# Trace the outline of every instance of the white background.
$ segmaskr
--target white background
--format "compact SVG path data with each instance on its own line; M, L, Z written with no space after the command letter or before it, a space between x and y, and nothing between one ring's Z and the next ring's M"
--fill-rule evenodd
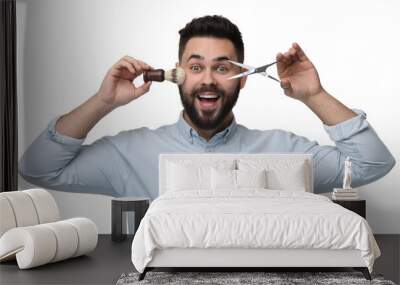
M399 169L400 153L399 128L400 114L398 106L400 91L399 83L400 45L398 33L400 26L400 1L197 1L67 0L17 0L18 51L19 156L56 115L68 112L82 103L96 93L107 70L124 55L129 55L140 59L157 68L171 69L177 61L179 30L193 18L209 14L223 15L236 24L242 32L245 45L245 62L251 65L260 65L272 62L278 52L285 52L295 40L299 43L317 68L324 88L348 107L362 109L367 113L367 118L399 163L386 177L361 188L361 197L367 200L367 219L375 233L400 233L400 196ZM238 123L254 129L285 129L317 141L321 144L332 144L324 130L320 120L303 104L285 96L276 82L259 76L248 78L246 87L241 93L234 111ZM182 107L180 101L177 87L169 82L154 84L148 94L113 112L100 121L89 134L84 144L89 144L102 136L116 134L120 131L145 126L152 128L175 122ZM52 191L60 208L63 218L85 216L94 220L98 226L100 233L110 233L110 197L99 195L77 194ZM20 177L20 190L32 187Z

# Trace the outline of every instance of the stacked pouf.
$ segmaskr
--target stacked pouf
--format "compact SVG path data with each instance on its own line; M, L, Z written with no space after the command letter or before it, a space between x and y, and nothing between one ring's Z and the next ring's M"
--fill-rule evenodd
M98 231L96 225L90 220L86 218L75 218L64 220L60 220L59 210L55 201L51 194L47 191L43 189L28 189L30 190L7 192L0 193L0 214L1 218L0 229L0 262L16 259L20 269L26 269L83 255L95 249L98 239Z

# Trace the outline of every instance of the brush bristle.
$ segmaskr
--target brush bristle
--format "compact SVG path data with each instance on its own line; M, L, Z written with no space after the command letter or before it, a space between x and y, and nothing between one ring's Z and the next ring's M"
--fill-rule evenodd
M179 67L172 69L165 72L165 80L166 80L170 81L179 85L183 84L183 83L185 79L185 72L182 67Z

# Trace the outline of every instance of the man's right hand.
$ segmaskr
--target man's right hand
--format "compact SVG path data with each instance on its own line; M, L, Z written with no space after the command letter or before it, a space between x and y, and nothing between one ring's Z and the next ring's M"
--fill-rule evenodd
M125 56L109 69L103 81L99 90L96 95L101 101L114 108L127 104L133 100L143 95L149 91L151 85L151 81L144 83L137 88L133 82L134 79L139 76L145 71L153 69L151 66L144 62L129 56Z

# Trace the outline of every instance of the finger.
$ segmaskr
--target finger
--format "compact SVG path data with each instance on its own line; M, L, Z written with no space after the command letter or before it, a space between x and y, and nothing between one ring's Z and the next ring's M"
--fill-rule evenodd
M124 56L123 59L124 60L132 64L135 68L137 72L137 75L139 75L143 73L143 69L142 68L136 59L132 57L128 56Z
M152 81L151 81L144 83L138 87L137 86L136 91L135 93L138 97L141 96L149 91Z
M279 52L276 56L277 66L277 68L278 74L282 73L284 71L286 67L286 63L285 63L283 54Z
M292 59L292 61L299 61L299 56L298 58L297 50L295 48L291 47L289 50L289 53Z
M298 43L293 43L292 46L296 49L297 53L298 56L301 61L308 60L308 58Z
M290 81L287 79L281 79L280 85L282 89L284 89L286 91L291 91L292 89L292 87Z
M130 63L123 60L121 60L116 64L115 68L121 71L124 69L126 69L134 75L136 75L137 71L136 70Z
M122 59L126 60L127 61L132 63L133 64L137 62L138 60L131 56L125 55Z
M154 69L154 68L145 62L140 60L138 60L138 61L144 69L149 70L150 69Z
M133 64L136 70L138 75L142 74L143 73L143 69L140 64L139 64L137 60L126 59L128 60L126 61L128 61L132 64Z
M279 52L276 56L276 60L277 62L281 62L282 64L283 60L283 54Z
M140 60L137 60L138 64L139 63L143 70L148 70L155 69L151 67L151 66L144 62Z
M286 54L278 53L277 60L279 57L279 61L284 64L287 64L288 62L288 60L286 56L284 55Z
M285 62L288 66L289 65L292 63L292 58L289 52L285 52L284 55Z

